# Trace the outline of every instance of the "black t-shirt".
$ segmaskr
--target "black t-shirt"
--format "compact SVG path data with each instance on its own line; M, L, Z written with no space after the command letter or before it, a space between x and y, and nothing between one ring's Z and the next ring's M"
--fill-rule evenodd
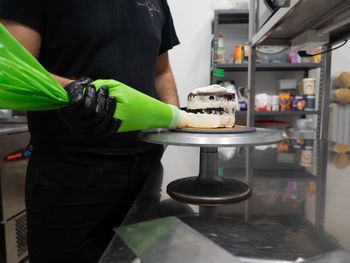
M101 78L118 80L148 95L155 97L155 92L154 88L157 57L179 43L174 27L170 11L166 0L4 0L0 0L0 17L14 20L25 24L38 31L42 37L42 44L39 58L39 62L50 72L68 78L75 78L87 76L93 79ZM111 154L127 154L145 151L154 146L142 142L137 139L137 132L119 133L107 140L99 141L88 139L78 134L73 134L60 118L57 111L28 112L28 124L31 135L31 142L34 147L43 148L60 149L66 151L90 151Z

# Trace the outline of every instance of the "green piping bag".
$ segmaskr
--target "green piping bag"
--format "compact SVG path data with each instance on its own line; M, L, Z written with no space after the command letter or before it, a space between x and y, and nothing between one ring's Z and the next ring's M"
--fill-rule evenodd
M8 32L4 26L0 24L0 109L6 109L32 111L39 111L57 109L69 105L69 101L68 94L29 52ZM115 80L102 80L100 79L93 82L97 89L102 86L108 86L110 96L115 96L117 104L114 117L120 119L122 122L118 132L123 132L154 128L175 128L180 121L180 110L176 107L162 102L140 92L122 83Z

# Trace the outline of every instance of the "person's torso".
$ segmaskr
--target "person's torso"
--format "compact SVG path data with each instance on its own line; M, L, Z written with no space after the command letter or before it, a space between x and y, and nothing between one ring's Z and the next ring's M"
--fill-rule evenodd
M93 79L114 79L124 83L150 96L155 96L154 86L157 60L161 43L162 29L164 22L163 6L160 0L88 0L70 1L66 0L54 1L48 0L46 6L46 18L45 29L42 36L42 44L39 61L49 72L68 78L76 78L87 76ZM99 148L119 152L132 147L141 149L150 147L137 140L137 132L117 134L105 141L94 141L72 133L60 118L57 111L46 111L44 112L28 112L29 129L32 133L32 145L74 148Z

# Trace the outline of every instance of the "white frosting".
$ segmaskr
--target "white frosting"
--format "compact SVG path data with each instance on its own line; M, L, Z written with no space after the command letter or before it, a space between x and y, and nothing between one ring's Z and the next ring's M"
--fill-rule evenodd
M185 111L181 110L179 110L179 123L177 125L178 128L182 128L187 127L188 124L190 120L190 114Z
M216 85L209 85L211 86L197 88L192 91L193 94L211 93L213 92L224 93L234 93L233 90L229 89L230 88L223 87L219 85L215 84Z
M196 114L192 113L188 113L184 111L180 111L180 121L178 125L179 128L189 127L192 128L210 128L229 127L233 127L235 124L235 115L229 114L217 115L219 114L204 114L198 113Z
M190 109L197 109L216 108L222 108L227 110L230 109L235 109L236 107L236 102L235 100L231 101L227 101L226 99L222 98L215 98L215 100L211 100L209 99L210 95L201 95L203 96L199 96L191 97L189 100L187 104L187 108Z

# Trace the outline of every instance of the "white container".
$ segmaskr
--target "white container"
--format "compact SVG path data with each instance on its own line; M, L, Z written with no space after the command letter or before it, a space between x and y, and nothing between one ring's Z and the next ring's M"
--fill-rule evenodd
M313 120L311 119L298 119L293 122L293 127L297 129L312 129L313 127Z
M224 43L224 39L222 35L219 35L218 38L218 43L216 53L217 53L217 57L215 62L218 63L224 63L225 61L225 54Z
M273 96L269 96L270 100L270 111L279 111L279 102L280 100L279 95L271 95Z
M279 88L282 90L292 90L292 89L296 90L297 88L297 79L280 79L279 82Z
M269 109L269 97L266 93L262 93L260 94L256 94L255 99L256 111L268 111Z
M307 167L311 167L313 162L312 159L312 153L313 155L312 149L305 149L301 150L300 160L299 164L302 166Z
M0 111L0 119L6 119L11 117L12 115L12 110L8 110L2 109Z
M302 80L303 84L303 93L307 95L314 95L315 93L315 84L316 80L313 78L305 78Z

